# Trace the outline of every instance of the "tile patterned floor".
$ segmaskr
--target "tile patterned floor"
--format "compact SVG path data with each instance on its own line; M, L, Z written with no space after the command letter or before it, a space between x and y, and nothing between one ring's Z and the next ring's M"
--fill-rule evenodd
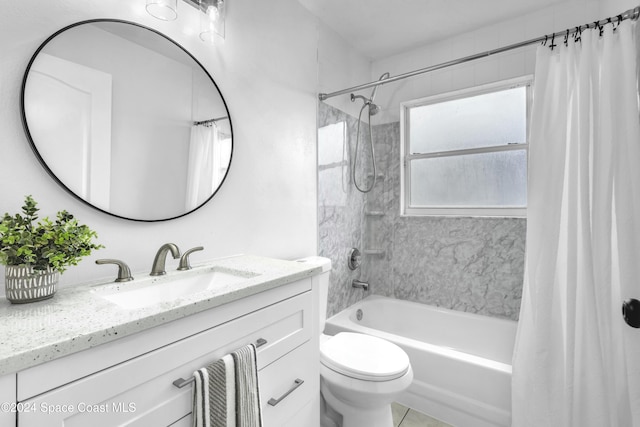
M451 427L450 425L421 413L415 410L408 408L397 403L392 403L392 414L394 425L394 427Z

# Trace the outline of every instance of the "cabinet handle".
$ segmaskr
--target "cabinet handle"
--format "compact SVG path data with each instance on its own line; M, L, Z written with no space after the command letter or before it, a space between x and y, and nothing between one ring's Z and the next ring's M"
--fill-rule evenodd
M172 382L173 385L178 388L182 388L190 384L195 381L193 377L191 377L187 379L179 378L177 379ZM255 344L256 349L264 345L268 342L266 339L260 338L255 342L254 346Z
M294 384L290 389L277 399L273 398L270 399L267 403L272 406L276 406L278 404L294 391L304 383L304 381L303 380L298 378L294 382Z
M173 381L172 383L175 387L180 388L182 388L195 381L193 377L188 378L190 379L177 378L179 379Z

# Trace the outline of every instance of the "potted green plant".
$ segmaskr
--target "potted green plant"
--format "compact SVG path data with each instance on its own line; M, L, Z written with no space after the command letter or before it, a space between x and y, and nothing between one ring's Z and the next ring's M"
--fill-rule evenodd
M5 265L5 286L7 299L13 303L23 303L37 301L52 297L56 290L59 274L64 272L68 266L77 265L82 257L90 255L91 251L105 247L92 242L98 235L86 225L81 225L71 214L64 210L58 212L54 221L46 217L37 222L37 202L28 194L22 207L22 214L18 213L12 216L6 212L0 223L0 264Z

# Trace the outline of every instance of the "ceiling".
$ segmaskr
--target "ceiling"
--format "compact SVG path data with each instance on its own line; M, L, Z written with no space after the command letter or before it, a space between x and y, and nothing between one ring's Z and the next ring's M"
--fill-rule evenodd
M535 11L566 0L297 0L306 8L328 26L339 34L361 53L374 60L400 53L434 41L443 39Z

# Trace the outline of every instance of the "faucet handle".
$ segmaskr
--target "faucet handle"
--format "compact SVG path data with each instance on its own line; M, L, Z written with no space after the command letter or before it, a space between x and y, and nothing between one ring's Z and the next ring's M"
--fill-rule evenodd
M204 248L202 246L198 246L190 249L184 252L184 253L180 259L179 266L176 270L182 271L191 269L191 267L189 261L189 256L192 252L199 251L203 250Z
M99 265L106 264L114 264L118 265L118 275L115 282L124 282L133 280L130 270L126 263L122 261L114 259L99 259L94 262Z

